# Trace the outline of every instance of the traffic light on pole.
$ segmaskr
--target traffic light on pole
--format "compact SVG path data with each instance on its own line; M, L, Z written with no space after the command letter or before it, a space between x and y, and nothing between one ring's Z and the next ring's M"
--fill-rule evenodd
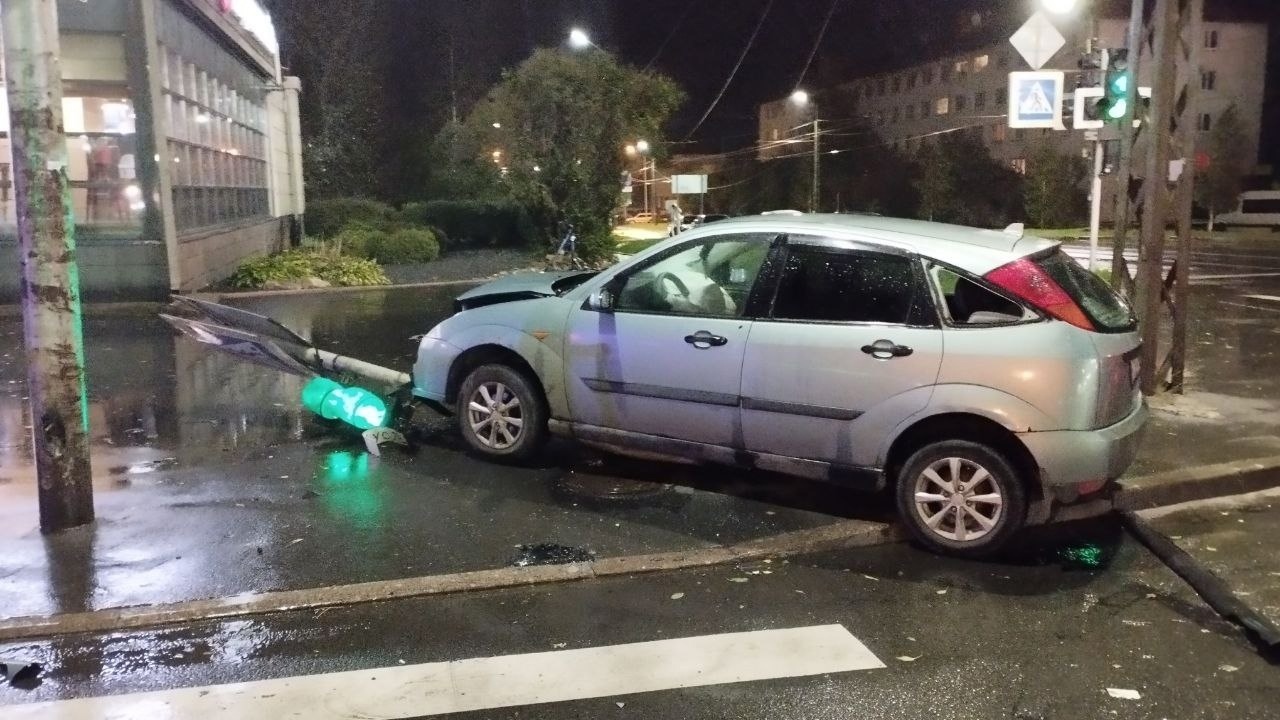
M1114 49L1109 51L1108 61L1105 69L1104 94L1097 106L1099 118L1112 122L1122 120L1129 113L1129 94L1133 79L1127 49Z
M345 387L334 381L321 377L315 377L304 387L301 398L304 407L314 413L328 420L339 420L361 430L367 430L385 425L389 415L386 405L381 398L372 392L358 387Z

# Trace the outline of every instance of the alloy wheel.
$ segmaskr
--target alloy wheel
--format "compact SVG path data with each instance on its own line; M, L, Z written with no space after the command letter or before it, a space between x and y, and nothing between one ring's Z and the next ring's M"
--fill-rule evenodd
M914 491L915 510L928 529L939 537L956 542L976 541L992 532L1002 520L1004 500L999 484L987 469L972 460L956 457L939 459L924 469L916 479Z
M469 425L476 439L484 446L498 450L505 450L516 444L523 429L524 420L522 407L519 397L506 385L496 380L483 383L477 387L468 402L467 410Z

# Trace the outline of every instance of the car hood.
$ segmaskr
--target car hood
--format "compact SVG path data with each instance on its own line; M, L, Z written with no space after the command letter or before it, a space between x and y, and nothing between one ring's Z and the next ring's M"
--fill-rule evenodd
M475 288L459 296L455 302L455 308L459 311L505 302L551 297L556 295L554 287L557 282L573 276L587 274L579 271L540 272L531 271L505 276Z

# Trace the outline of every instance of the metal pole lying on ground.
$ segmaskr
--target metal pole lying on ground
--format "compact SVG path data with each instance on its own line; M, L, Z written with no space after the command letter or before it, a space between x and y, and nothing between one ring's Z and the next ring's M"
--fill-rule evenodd
M56 0L3 0L0 5L14 166L27 377L36 460L41 531L50 533L90 523L94 518L89 448L80 293L67 174L67 148L63 132L61 76Z

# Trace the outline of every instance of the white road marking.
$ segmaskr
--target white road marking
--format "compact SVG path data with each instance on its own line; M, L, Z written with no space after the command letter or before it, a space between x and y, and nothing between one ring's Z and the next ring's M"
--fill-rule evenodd
M1269 301L1280 302L1280 296L1251 294L1242 296L1249 299L1265 300Z
M884 668L884 664L841 624L704 636L571 650L482 658L134 694L0 707L0 716L7 720L204 720L231 716L239 720L280 720L294 717L309 720L388 720L713 685Z
M1250 305L1250 304L1232 302L1223 300L1219 302L1222 304L1235 307L1239 307L1253 310L1273 312L1280 312L1280 308Z
M1267 277L1280 277L1280 272L1265 272L1263 273L1249 273L1233 274L1211 275L1193 275L1190 279L1194 281L1201 280L1233 279L1238 278Z

